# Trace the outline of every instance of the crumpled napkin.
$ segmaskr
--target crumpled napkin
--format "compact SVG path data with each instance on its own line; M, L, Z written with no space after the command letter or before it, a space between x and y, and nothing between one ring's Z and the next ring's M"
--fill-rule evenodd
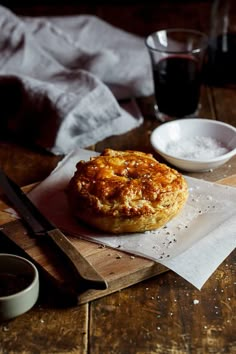
M76 163L80 160L87 160L98 153L87 150L79 149L68 154L48 177L28 194L31 199L45 215L57 226L69 234L80 237L115 248L151 259L164 265L178 274L200 290L210 276L235 247L236 243L236 188L208 182L192 178L186 177L189 187L190 194L187 202L181 213L172 220L163 228L142 233L115 236L98 232L83 226L72 216L68 206L65 190L76 168Z
M77 147L87 147L113 134L120 134L140 125L142 121L142 117L134 101L131 101L131 107L122 107L117 100L127 98L150 95L153 91L152 75L148 54L145 47L144 39L114 27L94 16L84 15L61 17L38 18L18 17L6 8L0 6L0 75L1 113L1 134L9 132L14 136L40 145L56 154L65 154Z

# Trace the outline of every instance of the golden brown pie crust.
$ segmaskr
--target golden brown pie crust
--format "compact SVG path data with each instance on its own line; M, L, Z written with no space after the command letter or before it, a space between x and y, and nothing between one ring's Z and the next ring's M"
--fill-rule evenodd
M78 162L76 166L77 169L69 184L67 192L69 204L72 211L75 216L89 225L97 228L103 231L116 234L134 232L141 232L158 228L164 225L178 213L186 202L188 195L188 186L183 176L179 172L156 160L151 154L135 151L117 151L110 149L105 149L101 155L91 158L88 162L82 161Z

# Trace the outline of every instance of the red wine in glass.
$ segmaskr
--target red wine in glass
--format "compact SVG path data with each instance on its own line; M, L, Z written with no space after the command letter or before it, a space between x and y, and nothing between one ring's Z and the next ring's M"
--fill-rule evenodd
M155 91L155 95L158 108L158 111L166 115L179 118L192 115L197 111L200 93L201 75L199 65L197 60L191 56L185 55L177 55L173 56L170 56L160 60L157 64L154 65L153 71Z

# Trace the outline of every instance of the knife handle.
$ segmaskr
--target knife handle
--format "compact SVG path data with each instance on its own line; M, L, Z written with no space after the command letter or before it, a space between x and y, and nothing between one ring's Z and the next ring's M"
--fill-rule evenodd
M62 232L58 229L54 229L47 232L48 235L51 239L59 248L63 253L69 260L79 275L81 279L88 283L89 288L100 290L104 290L108 288L108 285L106 281L95 269L87 260L74 246Z

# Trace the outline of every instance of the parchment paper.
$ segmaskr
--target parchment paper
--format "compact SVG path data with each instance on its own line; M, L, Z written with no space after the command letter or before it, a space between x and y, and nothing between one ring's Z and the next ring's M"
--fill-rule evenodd
M187 202L181 213L177 216L164 227L158 230L132 234L115 236L94 231L78 223L69 212L65 190L69 181L75 170L76 163L80 160L86 160L97 153L88 150L78 149L65 157L47 179L38 185L29 195L32 200L47 217L56 225L67 233L131 253L149 258L166 266L200 289L220 264L236 246L236 188L212 183L197 179L186 177L190 194Z

